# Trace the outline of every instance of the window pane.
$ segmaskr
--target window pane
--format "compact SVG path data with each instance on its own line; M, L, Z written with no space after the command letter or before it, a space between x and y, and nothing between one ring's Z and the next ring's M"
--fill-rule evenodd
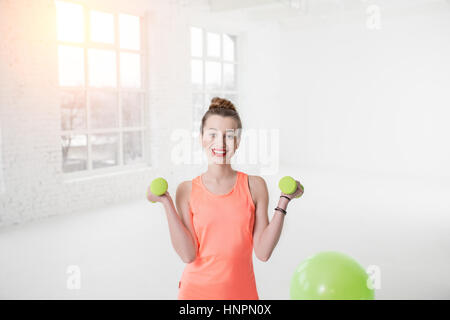
M140 50L140 17L136 16L124 14L120 14L119 17L120 39L120 47L125 49Z
M84 30L83 7L77 4L59 1L55 1L57 18L57 30L58 40L63 41L77 42L79 43L84 41Z
M219 58L220 56L221 49L220 44L220 34L212 33L208 32L207 35L207 55L211 57L215 57Z
M120 65L121 73L120 77L121 81L121 86L124 87L141 88L141 71L140 60L141 58L139 54L129 53L120 53Z
M106 13L98 11L91 11L90 14L91 38L91 41L103 43L109 43L114 44L114 18L113 14Z
M113 166L118 165L118 144L119 138L118 134L96 134L91 136L92 160L93 161L92 165L94 169Z
M74 47L66 46L59 45L58 48L59 86L84 86L84 56L83 49Z
M225 99L230 100L237 108L238 104L238 96L235 94L225 94L224 97Z
M192 56L198 57L202 57L203 55L203 32L201 28L191 27L191 52Z
M236 69L234 64L225 64L223 65L224 69L224 88L228 90L232 90L236 89Z
M123 92L121 97L122 101L122 118L123 126L125 127L142 126L143 118L144 94L141 93Z
M201 90L203 87L203 62L200 60L192 60L191 67L191 77L193 88L196 89Z
M61 129L65 130L86 129L86 113L85 96L84 91L62 91L60 94L61 124Z
M123 133L123 142L124 158L124 162L126 165L131 164L142 162L143 158L142 143L142 131L136 132L127 132Z
M116 55L115 51L94 49L88 49L89 71L89 82L90 86L99 87L116 87Z
M220 89L221 87L221 63L217 62L213 62L207 61L205 64L205 81L207 90L214 89Z
M223 42L224 50L224 60L233 61L235 61L236 40L236 38L237 37L225 34L223 39L224 43Z
M62 158L63 162L62 166L63 172L72 172L79 171L87 169L87 139L86 135L68 135L61 137L62 149Z
M222 94L218 92L210 92L206 94L205 99L206 97L205 108L208 109L209 109L210 103L211 105L211 100L215 97L222 97Z
M100 91L96 92L90 92L90 112L91 128L95 129L106 128L118 128L118 115L117 100L117 96L115 92L105 92Z
M205 112L204 95L201 93L194 93L192 97L193 99L193 120L196 121L201 121L202 118Z
M194 108L203 109L205 104L204 103L204 95L201 93L194 93L192 96L193 100L193 104Z

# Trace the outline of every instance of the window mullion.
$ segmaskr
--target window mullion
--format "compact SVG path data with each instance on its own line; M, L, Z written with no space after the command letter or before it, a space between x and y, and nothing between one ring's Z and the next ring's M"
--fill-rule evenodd
M148 58L147 54L148 52L148 44L146 40L145 41L146 35L148 17L148 13L147 11L142 19L141 17L141 33L140 37L141 43L141 47L140 45L142 51L140 56L141 62L141 89L143 88L147 89L148 78L148 71L149 73L147 62ZM146 131L145 129L147 117L147 107L148 109L147 100L147 93L144 93L143 98L141 125L144 129L140 131L141 133L141 139L142 157L147 163L149 158L146 145Z
M221 79L220 90L222 97L224 94L224 62L223 49L224 51L223 44L223 33L220 33L220 56L221 74Z
M122 121L122 100L121 81L120 62L119 27L119 14L115 12L114 17L115 21L114 25L115 29L115 41L116 63L116 88L117 86L116 96L118 109L118 113L119 141L119 166L122 166L124 162L123 155L123 142Z
M85 40L84 43L84 53L85 81L86 116L87 142L87 169L88 171L92 170L92 154L91 135L90 131L91 127L91 122L90 124L91 117L90 113L91 109L90 103L89 78L89 72L88 49L87 45L89 37L90 21L89 11L86 6L83 6L85 26L84 35Z
M202 28L202 39L203 37L202 46L203 46L202 51L202 66L203 66L202 70L203 74L202 77L203 77L202 81L203 101L204 99L205 108L208 108L209 104L209 102L205 100L207 96L206 81L206 65L207 45L207 39L206 32L207 31Z

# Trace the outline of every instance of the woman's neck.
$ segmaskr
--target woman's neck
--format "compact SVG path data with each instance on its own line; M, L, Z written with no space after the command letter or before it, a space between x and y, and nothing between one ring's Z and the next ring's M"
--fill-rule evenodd
M234 176L236 171L232 169L231 164L210 164L206 173L205 174L208 179L217 180L221 180L233 177Z

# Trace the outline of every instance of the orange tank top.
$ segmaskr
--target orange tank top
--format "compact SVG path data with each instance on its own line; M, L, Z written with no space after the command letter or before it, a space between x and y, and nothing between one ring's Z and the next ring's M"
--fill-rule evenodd
M198 244L198 253L196 258L193 262L186 265L179 283L178 299L233 300L259 300L253 268L253 232L255 207L248 186L248 175L237 170L237 179L232 190L226 194L218 195L211 192L203 185L201 175L192 180L192 189L190 197L189 210Z

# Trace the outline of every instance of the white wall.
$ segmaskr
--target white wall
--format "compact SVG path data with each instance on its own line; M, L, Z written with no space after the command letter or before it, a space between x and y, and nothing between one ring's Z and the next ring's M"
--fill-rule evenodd
M361 2L350 11L330 10L325 13L311 11L309 15L282 25L282 91L281 95L283 120L282 141L290 141L282 146L283 159L291 165L344 170L437 177L450 177L450 150L447 145L450 132L448 125L450 98L449 92L450 82L450 5L444 1L375 1L380 10L381 30L371 30L365 26L369 16L366 10L370 3Z
M244 146L238 152L245 152L245 159L247 164L245 168L247 173L265 176L273 175L279 173L282 157L280 153L280 119L283 119L280 97L281 93L281 81L280 77L281 65L280 60L281 56L280 29L276 22L266 21L255 21L245 34L244 55L241 77L243 97L240 107L244 110L243 127L253 136L241 144Z
M4 177L4 169L2 151L3 147L2 146L2 140L3 142L2 135L2 129L0 125L0 194L1 194L5 192Z

